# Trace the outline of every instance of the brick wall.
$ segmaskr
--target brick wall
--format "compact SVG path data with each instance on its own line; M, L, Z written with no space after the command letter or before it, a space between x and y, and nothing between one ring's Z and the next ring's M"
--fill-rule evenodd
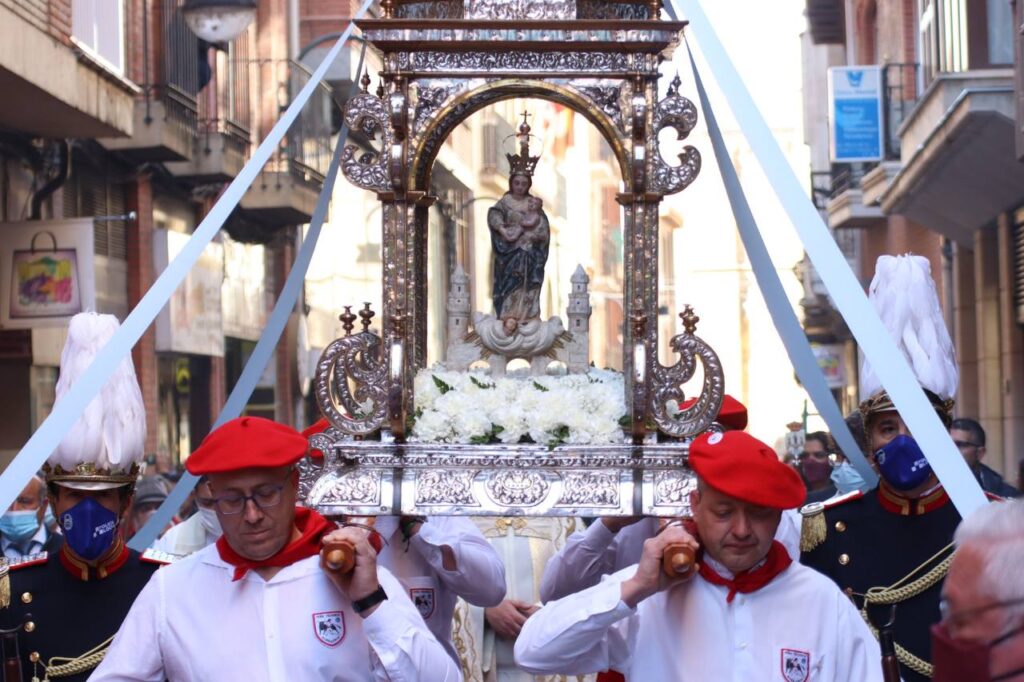
M319 36L344 30L350 18L359 8L361 3L356 0L300 0L299 5L300 23L299 32L299 45L305 45Z
M40 30L65 43L69 43L69 37L71 33L71 0L0 0L0 5L6 8Z
M128 224L127 238L128 256L128 307L133 310L154 281L153 254L153 188L149 175L141 175L128 187L127 209L136 211L138 219ZM155 332L152 325L143 335L133 349L132 356L142 393L147 416L147 433L145 451L150 454L157 451L157 417L159 409L158 377L157 358L155 348Z

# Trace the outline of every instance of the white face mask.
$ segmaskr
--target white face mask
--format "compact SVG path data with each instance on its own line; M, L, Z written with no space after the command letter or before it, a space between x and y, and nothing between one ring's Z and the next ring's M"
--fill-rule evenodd
M203 508L201 507L197 510L200 517L200 522L208 534L219 537L223 532L215 509L211 508Z

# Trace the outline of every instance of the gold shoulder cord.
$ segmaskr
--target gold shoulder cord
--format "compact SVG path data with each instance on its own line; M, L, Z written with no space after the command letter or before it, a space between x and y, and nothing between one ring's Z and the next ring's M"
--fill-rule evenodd
M38 678L38 673L35 669L30 682L47 682L52 679L74 675L86 672L96 667L103 659L113 639L112 636L96 647L76 658L52 657L44 666L44 674L42 678Z
M8 559L4 558L0 558L0 609L9 607L10 603L11 590L10 581L10 567Z
M952 561L952 549L954 545L950 543L915 569L901 580L889 587L870 587L864 597L864 604L860 614L877 640L879 633L868 618L867 609L869 604L892 605L912 598L935 585L946 576ZM916 672L929 678L933 677L933 665L896 644L896 652L899 662ZM936 565L918 578L913 578L948 551L948 554Z

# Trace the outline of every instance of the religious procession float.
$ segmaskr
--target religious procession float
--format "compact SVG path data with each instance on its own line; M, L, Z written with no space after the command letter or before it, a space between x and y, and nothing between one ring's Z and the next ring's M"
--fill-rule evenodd
M693 479L687 464L687 441L713 426L723 400L723 373L716 354L696 333L698 317L690 308L681 312L683 331L668 342L677 361L668 367L658 362L658 208L664 197L685 190L701 169L700 153L687 145L677 159L663 159L657 137L670 128L683 140L697 123L697 107L680 93L677 79L659 99L659 67L678 45L685 23L660 20L660 0L444 0L424 2L383 1L383 17L357 21L365 39L383 55L382 88L374 93L367 86L345 106L344 123L381 143L381 153L364 153L352 144L344 150L342 171L349 182L376 195L381 203L383 278L379 333L370 307L341 315L344 334L325 349L316 369L313 390L330 428L310 440L326 456L303 463L302 491L307 503L327 515L629 515L686 516ZM531 194L532 175L544 159L536 153L527 112L519 125L509 162L509 191L487 211L493 265L492 310L472 310L468 276L461 266L451 273L446 311L448 338L443 364L427 367L427 235L431 169L443 142L460 123L486 105L515 97L550 100L582 114L609 143L622 174L619 202L623 218L625 323L622 373L592 367L588 356L590 305L587 276L581 267L573 274L565 317L541 318L539 302L551 232L542 202ZM512 362L526 367L508 372Z

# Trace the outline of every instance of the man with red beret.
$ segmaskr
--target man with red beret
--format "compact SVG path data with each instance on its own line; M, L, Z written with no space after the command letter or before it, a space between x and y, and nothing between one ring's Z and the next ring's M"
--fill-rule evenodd
M232 420L210 434L185 463L191 474L206 475L224 535L214 544L171 566L172 572L158 572L142 591L92 680L142 681L241 680L252 682L291 680L417 680L460 681L460 671L428 629L398 581L376 563L376 553L364 528L339 528L312 510L297 508L298 474L293 465L307 452L307 441L294 429L255 416ZM355 567L349 575L332 572L320 564L319 552L324 543L351 542L355 552Z
M774 538L783 510L801 505L806 491L797 473L779 460L771 448L743 432L700 435L690 447L690 463L699 480L691 498L693 524L672 526L645 543L639 564L620 571L587 590L546 605L526 623L514 649L518 666L536 673L587 674L613 667L626 673L626 679L681 682L773 680L873 682L883 680L878 646L851 603L828 578L791 560L787 550ZM681 543L697 550L698 569L683 578L668 578L661 567L665 547Z
M496 552L477 527L468 517L444 516L379 516L374 519L374 529L385 541L378 557L378 563L396 576L433 633L456 663L459 659L452 637L453 616L459 597L474 606L495 607L503 601L506 589L504 565ZM328 420L322 419L301 433L307 438L328 428ZM323 456L319 451L311 451L312 457Z
M644 542L659 533L660 519L652 517L604 517L590 524L585 531L574 533L559 552L547 563L541 585L541 597L544 602L557 599L597 584L603 576L613 573L636 563L641 555ZM747 426L747 411L744 405L727 394L716 421L724 432L735 430L742 431ZM787 520L786 528L792 531L795 551L799 525L795 518ZM696 399L691 399L680 406L684 409L695 403Z

